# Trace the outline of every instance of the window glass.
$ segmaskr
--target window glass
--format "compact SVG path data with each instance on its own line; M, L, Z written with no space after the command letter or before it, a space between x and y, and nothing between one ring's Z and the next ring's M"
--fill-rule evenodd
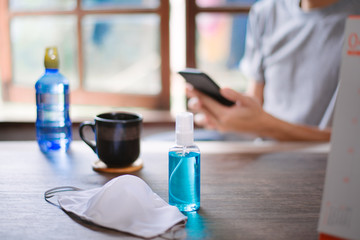
M248 6L252 4L258 0L196 0L197 5L201 7L210 7L229 6L235 6L233 5L240 6Z
M109 9L113 8L130 7L144 7L155 8L159 6L159 0L82 0L82 8L87 9Z
M244 52L246 30L247 18L247 14L225 14L203 13L197 15L196 21L197 29L196 55L197 67L210 75L217 82L222 86L232 87L240 91L244 90L246 86L246 82L238 67L240 61L243 56Z
M0 70L0 104L2 103L2 92L3 92L2 88L2 84L1 83L2 83L1 72Z
M94 91L100 91L122 93L149 94L158 94L161 89L160 72L161 62L159 40L160 42L159 24L160 20L158 15L154 14L123 14L121 15L92 15L84 17L82 24L83 28L84 74L85 79L84 86L87 90Z
M72 16L26 16L22 17L14 17L11 22L12 61L13 63L13 83L28 86L32 86L44 71L44 57L46 47L53 46L58 46L60 62L60 71L69 79L72 90L78 86L77 65L77 58L76 51L77 47L76 40L76 17Z
M11 11L30 11L49 10L72 10L76 8L76 0L26 0L9 0L9 7Z

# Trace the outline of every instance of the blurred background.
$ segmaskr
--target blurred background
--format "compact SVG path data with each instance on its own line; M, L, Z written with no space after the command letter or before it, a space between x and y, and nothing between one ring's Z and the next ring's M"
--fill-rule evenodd
M35 95L34 84L44 72L43 60L46 46L58 46L60 61L60 72L69 79L71 92L70 100L72 121L77 122L90 119L95 115L103 111L123 109L136 109L151 112L146 119L153 122L171 122L171 114L186 110L185 82L176 72L187 67L196 67L208 74L221 86L228 86L240 91L245 91L247 81L237 67L244 53L247 18L251 6L256 0L50 0L1 0L0 5L0 122L3 126L10 123L23 122L32 124L36 117Z

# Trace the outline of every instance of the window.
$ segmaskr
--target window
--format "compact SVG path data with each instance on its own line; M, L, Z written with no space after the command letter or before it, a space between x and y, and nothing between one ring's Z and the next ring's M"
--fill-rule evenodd
M186 16L187 20L187 36L186 63L188 67L196 67L207 73L212 77L221 85L231 87L239 91L245 91L247 81L239 70L238 65L244 53L247 18L251 5L257 0L187 0Z
M57 45L59 49L60 61L60 71L70 80L71 104L142 107L150 109L170 109L170 76L174 79L177 70L183 66L199 68L206 72L222 85L229 86L241 91L245 88L246 81L237 67L243 54L246 24L248 11L255 0L78 0L35 0L31 1L17 0L0 1L0 76L3 101L13 102L35 102L34 84L43 72L43 59L45 47ZM182 63L173 67L174 74L170 75L170 31L177 34L172 40L173 46L172 55L181 54L171 57ZM178 83L182 79L172 81L173 96L181 92ZM172 25L173 29L169 29L170 2L172 6ZM186 47L182 48L181 38L186 38ZM181 32L183 23L187 31ZM180 100L185 100L181 95Z
M0 61L3 98L6 101L34 102L34 84L43 72L43 59L46 47L55 45L59 47L60 63L60 71L70 80L71 96L71 104L92 104L99 105L145 107L155 109L169 109L169 86L170 78L169 55L169 5L168 0L54 0L50 1L44 0L25 1L21 0L9 0L0 2Z

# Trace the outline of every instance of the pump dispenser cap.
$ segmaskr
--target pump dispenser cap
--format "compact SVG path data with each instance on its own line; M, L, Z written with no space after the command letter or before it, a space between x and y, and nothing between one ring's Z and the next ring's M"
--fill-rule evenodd
M57 47L47 47L45 53L44 64L46 69L58 69L59 65L59 60Z
M176 119L176 143L179 145L185 145L190 146L188 145L193 145L193 133L194 129L193 118L193 114L189 112L185 112L177 114Z

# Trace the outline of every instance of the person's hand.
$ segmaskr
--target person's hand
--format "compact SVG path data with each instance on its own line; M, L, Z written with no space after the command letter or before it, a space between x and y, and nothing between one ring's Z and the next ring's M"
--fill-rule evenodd
M216 129L220 131L232 131L252 133L258 134L261 129L263 123L264 123L267 113L263 111L262 107L258 101L251 97L242 94L228 88L224 88L220 90L221 94L226 98L237 103L230 107L222 105L210 97L196 90L190 85L190 87L188 84L186 93L190 99L188 105L189 109L195 112L202 113L203 117L199 119L196 115L195 120L197 124L207 128Z

